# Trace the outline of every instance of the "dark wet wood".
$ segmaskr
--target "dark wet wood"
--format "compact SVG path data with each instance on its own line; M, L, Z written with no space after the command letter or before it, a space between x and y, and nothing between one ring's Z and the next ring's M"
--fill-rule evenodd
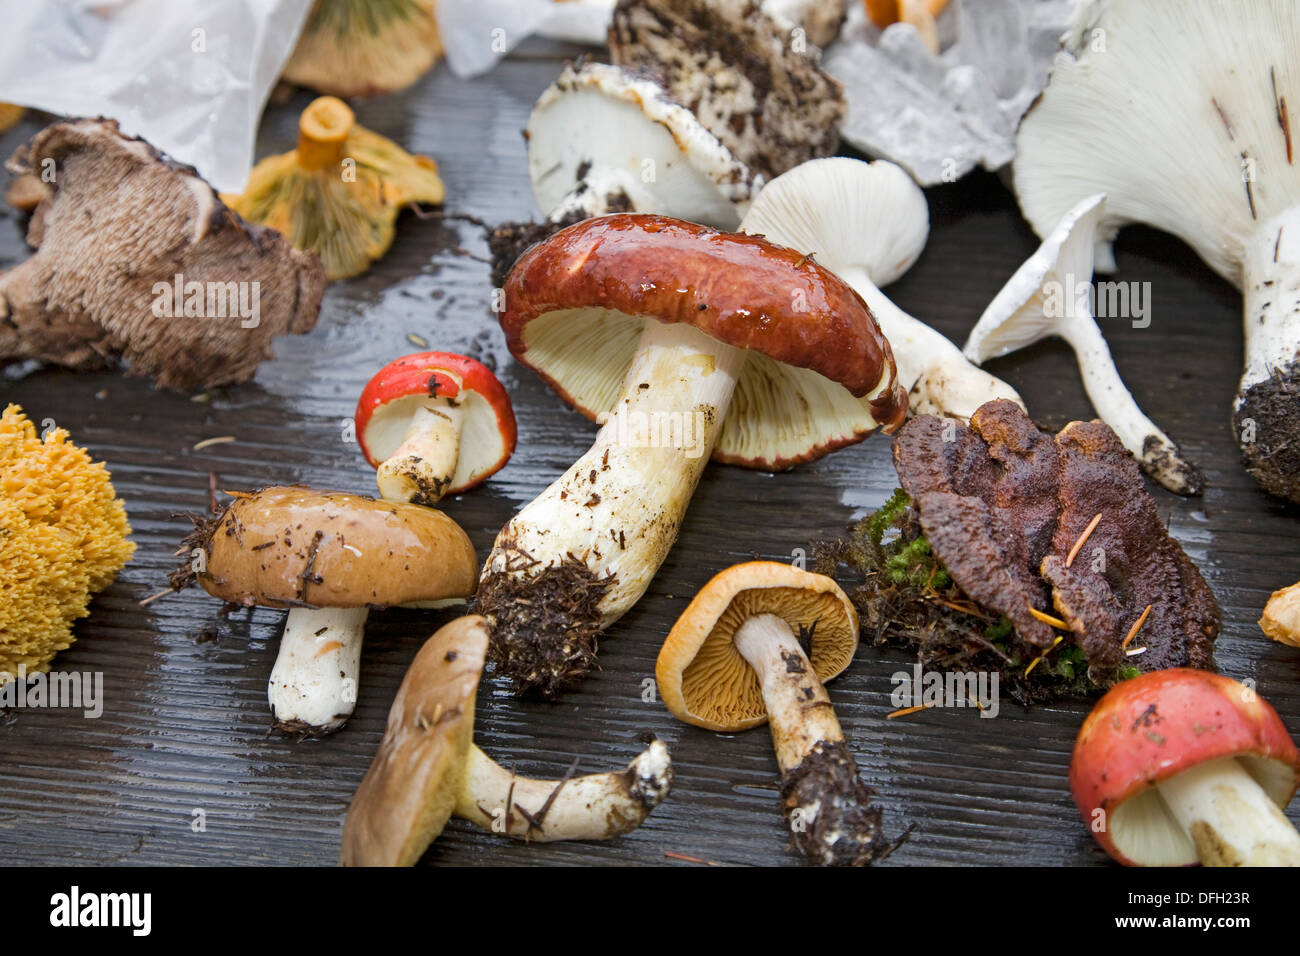
M69 711L12 711L0 721L0 856L11 862L329 864L336 859L345 808L379 741L387 708L409 660L446 614L389 611L370 618L357 713L345 731L328 740L300 742L267 736L266 686L284 613L261 610L218 621L216 601L195 590L139 608L137 601L161 588L190 513L207 509L209 472L228 490L291 482L369 493L374 475L343 431L363 384L383 363L415 349L407 334L495 363L514 398L520 426L519 449L509 466L484 488L445 504L484 555L500 525L585 450L595 429L510 360L489 310L490 287L481 230L467 222L405 215L392 252L364 277L331 286L315 333L281 342L254 382L198 402L111 374L0 373L0 397L21 403L34 420L52 418L109 463L140 543L137 557L78 628L79 640L56 664L61 671L103 670L107 702L97 721ZM498 760L529 775L561 777L577 755L581 773L623 766L648 730L669 741L678 773L674 794L637 833L607 844L522 846L453 821L426 863L693 865L665 856L669 852L729 864L795 865L775 803L776 763L765 730L723 737L679 724L647 692L659 643L691 594L721 567L752 557L782 559L882 502L894 485L887 440L877 438L792 473L774 476L721 467L708 469L675 549L645 598L603 644L600 673L558 704L520 702L492 683L481 692L478 743ZM1150 281L1151 327L1103 322L1121 370L1145 408L1207 472L1210 489L1201 501L1155 493L1172 531L1203 570L1223 609L1220 669L1237 678L1251 678L1294 728L1300 728L1300 652L1268 642L1254 624L1270 591L1300 578L1299 513L1264 497L1239 467L1228 409L1241 361L1239 298L1181 243L1134 228L1119 243L1120 280ZM1078 864L1104 861L1077 818L1066 784L1067 759L1085 704L1024 710L1004 699L998 719L980 719L974 710L932 710L888 722L892 673L910 665L906 656L867 648L829 690L866 778L879 792L891 833L915 822L918 830L887 864ZM438 160L447 186L447 211L498 221L534 214L520 131L533 100L559 69L549 50L534 47L485 78L462 82L442 67L408 93L357 105L358 121ZM904 307L960 341L1002 283L1037 244L996 177L979 175L931 192L932 240L916 268L888 291ZM1022 392L1039 423L1056 427L1090 412L1067 348L1050 342L994 366ZM266 114L260 153L292 148L297 113L310 97L301 94ZM0 211L0 267L25 256L19 218ZM3 156L39 126L30 118L0 141ZM227 434L237 441L193 452L194 442ZM191 826L200 809L207 829Z

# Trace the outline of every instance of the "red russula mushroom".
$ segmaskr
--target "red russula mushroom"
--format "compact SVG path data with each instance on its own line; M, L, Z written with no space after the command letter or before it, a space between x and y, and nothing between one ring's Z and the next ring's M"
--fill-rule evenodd
M1222 676L1196 669L1176 668L1149 673L1117 684L1098 703L1083 724L1074 749L1070 772L1072 794L1083 818L1106 853L1125 865L1300 865L1300 835L1282 813L1300 783L1300 755L1275 710L1246 685Z
M359 400L355 416L357 439L368 461L377 468L377 484L383 499L431 505L448 494L460 493L474 487L505 465L516 444L516 425L509 396L491 370L473 358L446 352L425 352L405 356L386 365L368 382Z

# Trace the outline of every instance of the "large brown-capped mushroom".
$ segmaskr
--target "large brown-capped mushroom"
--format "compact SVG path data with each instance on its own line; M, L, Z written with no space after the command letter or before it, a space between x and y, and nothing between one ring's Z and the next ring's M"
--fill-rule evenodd
M667 747L655 739L625 770L550 782L519 777L497 764L473 743L476 697L488 644L488 629L482 617L466 616L449 623L431 637L413 660L390 710L386 731L376 756L352 800L344 826L340 862L347 866L402 866L414 864L441 832L452 815L494 832L529 841L609 839L635 830L670 791L673 776Z
M474 359L452 353L426 352L404 356L386 365L365 385L355 413L356 437L368 461L377 468L377 482L382 498L431 505L445 496L472 489L504 466L513 452L516 440L516 424L509 396L492 371Z
M1025 217L1040 236L1047 236L1069 209L1089 195L1106 193L1106 214L1099 227L1097 270L1115 270L1111 241L1121 226L1137 221L1168 231L1187 242L1213 270L1244 291L1246 358L1233 409L1236 434L1249 472L1268 492L1300 502L1300 226L1300 171L1294 154L1291 110L1300 99L1299 6L1287 0L1238 0L1212 5L1184 0L1150 3L1136 0L1078 3L1046 88L1020 124L1014 168L1016 192Z
M1069 768L1072 794L1085 822L1106 853L1125 865L1162 866L1201 864L1209 866L1300 866L1300 834L1282 813L1300 783L1300 755L1275 710L1249 687L1223 676L1192 669L1169 669L1143 675L1117 684L1098 702L1080 729Z
M280 334L309 332L315 323L325 280L318 258L294 249L278 232L245 224L190 167L179 166L141 140L124 137L111 119L58 122L41 131L9 161L10 172L41 179L50 190L34 210L27 241L38 249L28 260L0 275L0 363L34 358L79 370L121 360L131 373L150 377L161 386L183 390L232 384L251 379L261 361L272 356L270 341Z
M325 734L341 729L353 711L357 697L360 654L368 609L389 606L438 606L462 601L473 592L476 557L467 535L454 521L435 509L347 494L320 492L301 487L271 487L236 499L221 515L202 525L185 545L203 551L192 572L205 591L233 605L290 608L268 689L268 697L278 729L301 734Z
M748 562L721 572L702 588L675 624L657 658L656 673L660 696L674 717L705 729L731 734L769 722L782 780L783 809L797 848L816 865L868 865L892 850L881 831L881 811L871 805L872 790L862 782L823 684L849 666L858 643L858 616L850 600L832 579L773 562Z
M552 694L593 667L597 636L640 599L673 543L708 457L761 469L785 469L900 424L907 410L889 346L860 297L810 257L752 236L725 233L661 216L617 215L589 220L564 230L527 252L509 276L501 321L512 355L539 373L568 403L603 425L591 449L502 529L482 573L478 604L494 629L492 660L518 687Z

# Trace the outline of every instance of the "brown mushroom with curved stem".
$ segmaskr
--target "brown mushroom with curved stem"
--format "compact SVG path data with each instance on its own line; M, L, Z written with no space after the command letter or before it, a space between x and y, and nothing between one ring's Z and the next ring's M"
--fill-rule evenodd
M823 684L849 666L858 642L858 617L850 600L832 579L777 563L760 561L737 565L715 576L695 597L674 626L657 657L656 674L660 695L674 717L706 729L730 734L769 722L782 780L783 809L795 843L811 864L823 865L864 865L880 860L894 849L883 835L880 810L871 805L872 790L862 782Z
M436 606L463 601L473 592L476 557L467 535L453 520L432 508L297 487L271 487L236 499L222 514L202 525L185 543L202 554L190 573L207 592L233 605L290 608L267 689L277 729L305 735L329 734L343 727L355 707L365 621L370 608L389 606Z
M510 274L501 321L512 355L541 374L563 398L602 425L590 450L501 529L482 573L476 605L493 626L492 662L521 689L553 695L592 669L598 636L641 598L676 538L694 490L709 458L769 470L792 467L901 424L907 408L889 345L857 293L807 256L751 236L724 233L661 216L617 215L588 220L564 230L528 251Z
M497 764L473 743L476 698L488 644L488 629L482 617L466 616L449 623L431 637L413 660L390 710L386 731L376 756L352 800L344 826L340 858L342 865L399 866L415 864L453 815L519 840L538 841L610 839L635 830L667 795L673 779L667 746L656 739L623 771L546 781L519 777Z

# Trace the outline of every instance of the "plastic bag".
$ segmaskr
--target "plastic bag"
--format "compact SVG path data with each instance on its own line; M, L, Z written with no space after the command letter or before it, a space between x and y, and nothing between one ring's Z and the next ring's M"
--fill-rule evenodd
M106 116L116 119L126 134L140 136L178 161L193 165L216 189L240 192L251 169L258 124L267 98L295 44L312 0L28 0L5 5L6 27L0 34L0 100L70 116Z
M593 45L604 45L615 0L439 0L434 10L449 66L459 76L474 76L488 71L523 39L533 34Z

